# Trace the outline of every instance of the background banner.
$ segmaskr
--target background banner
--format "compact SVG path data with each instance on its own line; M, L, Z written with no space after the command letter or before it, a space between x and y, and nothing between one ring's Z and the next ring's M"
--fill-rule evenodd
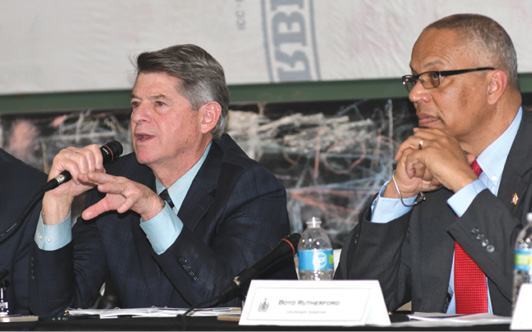
M176 44L193 43L203 47L219 60L225 69L228 84L245 84L299 81L354 80L400 77L409 73L410 51L418 35L426 25L439 18L459 12L481 13L490 16L503 25L513 39L517 50L520 73L532 72L532 44L528 35L532 27L532 5L530 0L326 0L112 0L73 1L69 0L0 0L0 73L0 95L26 93L128 89L132 86L134 69L131 61L141 52L155 50Z

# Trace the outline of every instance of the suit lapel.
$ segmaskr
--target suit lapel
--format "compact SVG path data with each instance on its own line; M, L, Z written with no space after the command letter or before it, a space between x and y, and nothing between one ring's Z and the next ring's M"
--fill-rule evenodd
M214 201L214 196L220 173L223 154L221 149L217 143L213 142L207 158L193 181L178 213L179 217L188 229L193 230L208 211ZM154 255L151 245L139 225L139 215L133 214L134 216L130 218L130 225L133 235L136 252L143 274L145 282L149 290L151 299L155 305L163 303L168 303L174 289L168 279L164 277L163 272L157 264L152 255ZM155 191L155 178L152 171L144 166L138 167L136 161L131 160L125 171L127 177L133 180L143 184Z
M179 217L188 229L193 230L207 212L214 202L214 196L221 170L220 164L223 154L217 143L213 141L207 158L194 179L178 213Z
M532 112L523 109L523 115L520 127L513 143L504 168L499 189L498 196L508 209L513 214L520 203L519 198L524 196L526 191L529 186L527 173L532 169L532 151L527 144L522 143L532 141Z
M501 187L500 185L498 196L510 212L513 214L517 207L520 202L520 198L524 196L527 189L529 185L526 179L522 177L522 173L507 163L504 170L502 179L508 179L503 182L501 180Z
M214 200L213 195L219 177L222 154L221 149L214 141L206 159L192 183L178 213L179 218L187 228L193 230L196 225L207 212L211 206ZM151 256L155 254L145 234L140 227L137 221L131 224L135 238L137 252L148 288L155 304L164 303L168 303L174 290L172 285L168 278L164 277L164 271L157 265L156 260ZM155 191L155 178L152 173L150 177L136 180L148 186Z

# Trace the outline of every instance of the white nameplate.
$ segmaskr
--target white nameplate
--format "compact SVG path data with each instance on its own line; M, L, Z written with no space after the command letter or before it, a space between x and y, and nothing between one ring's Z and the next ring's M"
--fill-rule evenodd
M291 280L252 280L239 322L240 325L333 326L381 325L386 326L391 324L378 280L331 280L325 281Z
M532 284L522 284L520 288L514 311L512 317L512 321L509 329L515 330L532 330L532 314L531 316L532 309Z

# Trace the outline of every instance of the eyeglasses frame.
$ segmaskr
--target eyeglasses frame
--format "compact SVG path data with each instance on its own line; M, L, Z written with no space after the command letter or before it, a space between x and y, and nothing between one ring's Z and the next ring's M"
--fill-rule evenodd
M479 68L467 69L454 70L442 71L428 71L421 73L417 75L404 75L402 78L402 83L407 91L410 92L419 80L420 76L429 73L437 73L438 77L438 85L428 88L423 85L423 81L421 84L426 89L431 89L439 87L440 83L440 78L450 76L462 74L472 72L488 70L494 70L497 68L491 67L477 67ZM413 78L415 81L410 90L408 87L407 82L411 82Z

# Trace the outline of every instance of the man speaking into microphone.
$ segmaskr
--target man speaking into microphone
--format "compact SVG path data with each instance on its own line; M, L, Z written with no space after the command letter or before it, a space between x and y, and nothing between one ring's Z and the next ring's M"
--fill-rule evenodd
M43 316L61 315L67 307L88 307L98 296L102 284L108 280L113 283L122 307L175 307L186 308L216 296L236 274L257 261L290 232L285 188L273 174L247 156L224 130L228 113L229 95L222 66L203 49L194 45L177 45L153 52L141 53L137 59L137 75L131 96L131 131L134 152L104 166L101 150L96 144L81 148L70 147L59 152L53 161L49 174L49 181L66 171L72 176L70 180L45 193L42 204L42 212L35 236L30 287L32 313ZM296 279L292 260L287 260L261 278ZM71 229L71 209L74 198L87 191L86 208ZM224 303L206 303L206 305L239 306L240 299L232 299Z

